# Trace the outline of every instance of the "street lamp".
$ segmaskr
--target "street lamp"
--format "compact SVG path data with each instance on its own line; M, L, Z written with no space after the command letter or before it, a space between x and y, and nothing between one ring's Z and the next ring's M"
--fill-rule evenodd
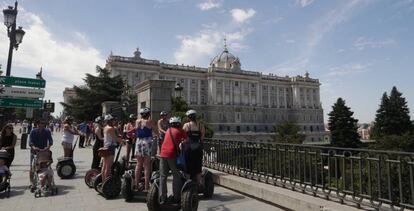
M16 0L15 5L15 7L10 6L6 9L3 10L4 18L4 23L7 28L8 36L10 40L8 59L6 72L6 76L10 76L11 72L11 64L12 60L13 48L17 50L20 43L22 42L25 31L20 26L16 29L17 10L18 3Z
M183 87L179 84L181 83L176 83L174 90L176 91L176 96L178 93L178 97L181 98L181 93L183 89Z

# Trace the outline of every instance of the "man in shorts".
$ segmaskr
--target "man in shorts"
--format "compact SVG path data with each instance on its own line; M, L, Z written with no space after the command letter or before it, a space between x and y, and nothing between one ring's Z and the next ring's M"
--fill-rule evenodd
M31 149L30 152L30 169L29 173L30 179L30 183L32 184L33 173L32 172L32 164L34 157L34 153L37 151L49 150L50 148L53 144L53 140L51 134L51 132L47 129L46 128L46 124L47 124L45 120L38 120L36 124L37 124L37 128L31 130L29 137L29 145Z

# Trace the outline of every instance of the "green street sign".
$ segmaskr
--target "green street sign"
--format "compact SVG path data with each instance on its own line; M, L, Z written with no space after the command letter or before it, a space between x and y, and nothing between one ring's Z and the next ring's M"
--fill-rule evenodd
M6 98L0 98L0 107L16 107L35 108L42 108L42 100L32 99L24 99Z
M19 86L30 87L41 88L45 88L46 81L41 79L23 78L19 77L1 76L0 77L0 84L11 86Z

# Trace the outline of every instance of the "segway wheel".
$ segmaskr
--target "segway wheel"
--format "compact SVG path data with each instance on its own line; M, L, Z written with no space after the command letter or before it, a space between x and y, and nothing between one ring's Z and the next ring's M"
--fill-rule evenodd
M107 199L111 199L115 198L119 195L121 191L121 187L122 183L120 177L115 176L109 176L102 184L102 192L103 196Z
M103 183L102 182L102 174L98 174L98 175L94 177L93 182L93 186L96 191L99 192L98 188L99 184Z
M159 192L158 187L154 184L152 184L149 191L147 195L146 201L147 207L149 211L158 211L160 210L159 197Z
M214 182L213 178L211 174L207 174L204 180L204 185L203 196L206 198L211 198L213 196L214 192Z
M187 189L186 189L182 192L181 203L181 207L183 211L196 211L198 208L199 201L198 196L198 188L194 186Z
M130 175L126 173L124 176L124 179L122 183L121 192L122 195L126 202L132 200L133 196L132 185L132 179Z
M94 186L93 181L94 183L94 177L96 177L100 172L99 170L95 169L91 169L87 171L84 177L85 184L90 188L93 188Z
M67 179L72 178L76 171L76 165L75 167L74 163L66 163L57 166L57 172L58 176L62 179Z

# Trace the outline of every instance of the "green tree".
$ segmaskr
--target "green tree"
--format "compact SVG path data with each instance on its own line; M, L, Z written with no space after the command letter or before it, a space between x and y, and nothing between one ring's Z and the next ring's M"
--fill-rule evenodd
M272 140L276 143L285 143L298 144L302 144L306 137L305 135L300 133L300 127L295 124L291 122L285 122L274 127L275 129L275 134Z
M333 110L329 114L329 121L328 125L331 132L331 146L341 147L354 148L359 147L361 143L359 135L357 132L357 126L358 120L352 117L354 112L351 111L350 108L345 105L345 101L341 98L338 98L337 102L332 106Z
M78 120L91 120L102 114L101 103L105 101L120 101L123 89L123 81L121 76L110 77L110 73L109 70L97 66L96 70L98 74L95 76L91 74L86 74L86 78L84 80L85 84L81 86L74 86L76 97L70 99L68 104L62 103L64 109L67 114L72 116Z
M381 103L376 115L375 124L372 135L377 139L385 136L394 135L402 135L406 133L410 133L413 131L413 127L412 123L410 119L409 110L407 103L404 97L402 97L402 93L398 91L395 85L392 89L389 98L385 92L382 98Z

